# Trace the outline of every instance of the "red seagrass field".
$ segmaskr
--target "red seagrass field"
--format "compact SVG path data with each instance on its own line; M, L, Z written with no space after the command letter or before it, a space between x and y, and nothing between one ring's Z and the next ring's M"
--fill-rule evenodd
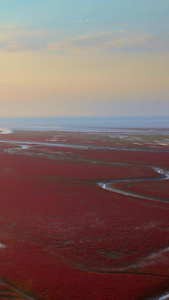
M122 140L120 134L100 133L42 132L15 131L11 134L1 135L0 144L0 277L0 299L23 299L64 300L68 299L125 300L158 299L169 290L169 172L169 147L162 141L167 139L165 133L161 136L153 136L141 135L139 144L135 142L137 137L130 134Z

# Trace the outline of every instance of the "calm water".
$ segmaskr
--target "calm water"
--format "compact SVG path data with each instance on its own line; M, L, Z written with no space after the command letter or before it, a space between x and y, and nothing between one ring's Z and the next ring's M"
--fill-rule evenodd
M4 117L0 117L0 127L4 127L10 129L33 130L49 130L72 131L85 131L98 132L111 131L115 130L117 131L121 129L121 128L126 129L132 129L137 128L142 129L169 128L169 117L34 117L16 118L12 117L10 118Z

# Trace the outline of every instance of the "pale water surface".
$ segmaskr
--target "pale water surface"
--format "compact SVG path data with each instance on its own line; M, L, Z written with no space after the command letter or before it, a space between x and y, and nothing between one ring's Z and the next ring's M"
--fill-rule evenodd
M43 130L54 131L52 130L61 131L71 131L94 132L105 132L120 131L123 127L123 133L125 128L129 133L129 128L132 134L135 128L148 132L148 130L151 130L150 135L154 129L162 129L164 128L169 129L169 116L161 117L138 117L0 117L0 127L4 127L8 129L15 130Z

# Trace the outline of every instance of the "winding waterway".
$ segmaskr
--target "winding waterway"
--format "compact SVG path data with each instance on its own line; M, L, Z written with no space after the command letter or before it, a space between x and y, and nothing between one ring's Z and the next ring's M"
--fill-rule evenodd
M110 164L119 165L126 165L131 166L136 165L143 166L152 168L157 174L157 176L145 177L128 178L116 179L115 178L111 180L99 182L97 182L98 186L99 186L104 189L107 190L120 194L127 196L130 196L143 199L154 201L158 201L166 203L169 203L169 199L163 200L165 199L160 199L153 197L140 195L136 193L130 192L129 192L113 187L113 183L122 182L137 182L144 181L161 180L165 180L169 179L169 171L158 167L159 166L155 166L144 164L122 163L113 162L110 162ZM66 147L82 149L113 150L120 150L127 151L125 150L135 151L139 151L162 152L169 152L169 150L167 149L151 149L128 147L112 147L108 146L86 145L73 144L57 143L41 142L33 141L29 141L9 140L0 140L0 143L18 144L21 148L10 148L5 150L11 152L14 150L16 151L19 150L19 151L28 149L31 145L45 146L56 147ZM97 163L97 161L94 162Z
M136 194L138 193L129 192L113 187L113 183L122 182L137 182L144 181L161 180L165 180L169 179L169 171L167 171L161 168L156 167L152 167L152 168L156 173L157 171L158 176L150 177L144 177L132 178L114 179L110 181L100 182L98 182L98 185L104 189L117 193L119 193L126 196L130 196L148 200L164 202L165 203L169 203L169 199L167 200L166 198L166 200L153 197L142 195ZM148 165L143 165L146 166Z
M161 149L155 148L151 149L149 148L145 148L139 147L141 148L135 147L129 147L115 146L111 146L89 145L64 143L50 142L31 141L10 140L9 140L0 140L0 143L21 144L20 145L24 144L25 145L37 145L53 147L53 146L58 147L70 148L83 149L103 150L114 150L133 151L137 151L142 152L140 151L149 152L169 152L169 149Z

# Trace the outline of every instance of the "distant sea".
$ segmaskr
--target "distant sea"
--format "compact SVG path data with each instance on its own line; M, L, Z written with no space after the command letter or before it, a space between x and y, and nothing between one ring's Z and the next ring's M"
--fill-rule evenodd
M169 116L161 117L132 117L115 117L110 117L0 117L0 127L9 129L14 130L34 130L41 131L45 130L50 131L70 131L93 132L104 132L125 130L131 129L162 129L164 128L169 129Z

